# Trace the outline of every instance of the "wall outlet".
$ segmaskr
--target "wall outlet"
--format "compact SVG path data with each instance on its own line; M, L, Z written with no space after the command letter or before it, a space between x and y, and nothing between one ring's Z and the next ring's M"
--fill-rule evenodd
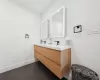
M94 30L88 30L88 35L96 34L100 34L100 30L96 29Z
M94 29L96 30L92 30L92 34L99 34L100 32L100 30Z

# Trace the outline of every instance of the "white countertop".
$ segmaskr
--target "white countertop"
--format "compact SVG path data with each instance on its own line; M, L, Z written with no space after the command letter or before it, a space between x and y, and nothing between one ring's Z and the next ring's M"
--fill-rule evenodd
M49 48L61 51L72 47L69 46L64 46L58 45L54 45L50 44L52 45L46 44L35 44L35 45L43 47Z

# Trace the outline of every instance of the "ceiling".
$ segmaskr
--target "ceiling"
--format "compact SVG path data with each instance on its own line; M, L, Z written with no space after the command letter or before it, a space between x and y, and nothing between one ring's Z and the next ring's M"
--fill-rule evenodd
M52 1L56 1L54 0L11 0L14 2L20 5L25 7L30 10L33 11L37 12L42 13L47 10L49 6L54 2Z

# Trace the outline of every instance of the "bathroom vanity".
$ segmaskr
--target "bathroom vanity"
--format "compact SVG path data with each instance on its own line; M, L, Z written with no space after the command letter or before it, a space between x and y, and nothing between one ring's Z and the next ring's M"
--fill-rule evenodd
M45 45L39 44L41 45L34 45L35 57L37 59L40 61L50 70L58 77L61 79L63 77L65 76L63 75L69 74L70 69L71 65L71 48L67 46L63 46L49 45Z

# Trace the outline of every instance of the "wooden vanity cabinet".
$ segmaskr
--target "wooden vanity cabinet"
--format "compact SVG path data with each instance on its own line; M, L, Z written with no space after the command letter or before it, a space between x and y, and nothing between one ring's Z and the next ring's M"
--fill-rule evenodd
M65 74L69 74L70 69L71 65L71 48L69 48L65 50L62 51L49 48L43 47L36 45L34 47L35 58L42 62L48 69L52 71L55 75L61 79Z

